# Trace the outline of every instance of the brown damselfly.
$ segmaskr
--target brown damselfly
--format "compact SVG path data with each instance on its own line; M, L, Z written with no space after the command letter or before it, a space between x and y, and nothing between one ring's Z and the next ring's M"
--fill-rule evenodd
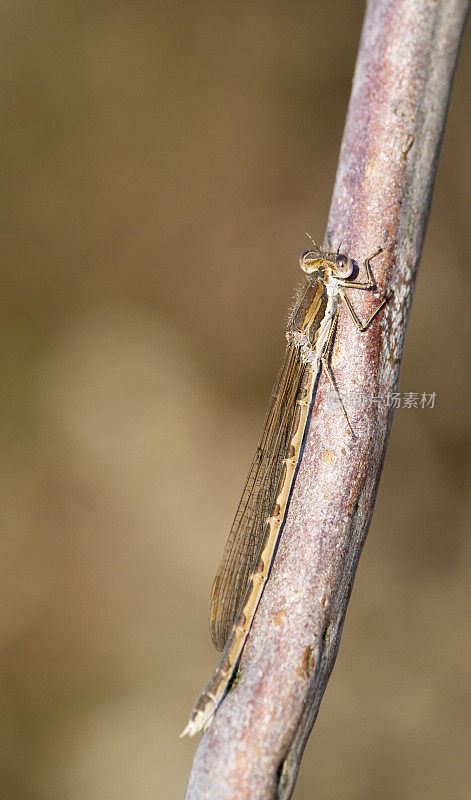
M210 624L213 643L222 653L218 666L196 703L188 723L181 735L192 735L209 726L218 707L230 687L266 581L268 577L286 514L307 428L310 409L322 366L337 396L351 436L355 436L344 405L335 383L330 358L341 301L345 305L353 322L360 331L365 330L393 293L389 291L365 322L360 321L344 289L372 290L375 286L370 261L381 252L381 247L365 260L366 283L351 279L356 263L345 255L325 250L313 243L314 247L301 255L300 266L308 277L306 286L291 315L286 330L287 345L284 360L272 394L262 433L228 539L221 564L212 587Z

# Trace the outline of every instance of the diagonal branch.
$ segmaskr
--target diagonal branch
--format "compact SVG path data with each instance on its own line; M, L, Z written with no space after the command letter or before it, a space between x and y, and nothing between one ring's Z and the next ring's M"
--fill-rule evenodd
M370 521L392 419L392 410L384 400L397 388L403 341L428 215L455 67L468 7L466 0L370 0L367 8L325 241L356 259L360 264L380 246L384 251L373 260L373 272L380 291L394 286L395 296L366 332L357 330L343 307L339 319L332 363L357 439L351 439L339 408L332 408L327 375L321 375L306 443L279 549L242 657L242 676L236 690L224 700L210 729L202 736L189 781L186 800L250 800L291 797L300 760L336 657L355 572ZM369 292L357 292L352 300L358 316L365 320L376 303Z

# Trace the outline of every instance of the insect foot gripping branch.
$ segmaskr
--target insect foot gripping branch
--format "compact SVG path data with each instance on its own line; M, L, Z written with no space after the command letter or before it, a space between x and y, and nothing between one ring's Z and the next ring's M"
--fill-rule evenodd
M350 433L355 438L347 413L336 386L330 360L340 303L344 303L353 322L360 331L365 330L393 294L388 292L366 321L360 321L344 289L372 290L375 285L370 263L380 249L364 261L368 281L362 283L351 279L355 263L347 256L321 249L314 243L313 248L303 253L300 259L300 266L308 277L305 289L291 315L286 331L287 344L284 360L273 390L262 433L228 539L222 561L213 585L211 597L211 633L214 644L223 653L213 675L203 690L181 735L193 735L209 726L232 681L272 564L277 545L283 526L308 424L309 412L322 366L337 396Z

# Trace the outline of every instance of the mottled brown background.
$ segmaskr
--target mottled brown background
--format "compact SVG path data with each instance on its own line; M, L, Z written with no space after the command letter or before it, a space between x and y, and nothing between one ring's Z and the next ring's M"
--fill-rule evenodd
M2 339L4 400L2 457L1 796L10 800L150 800L182 797L196 742L177 738L196 695L216 662L207 631L208 592L259 431L272 382L282 356L284 317L299 276L296 257L306 246L304 229L323 236L363 12L363 2L166 3L157 1L6 3L2 7L1 58L3 165L2 290L5 308ZM469 419L469 245L471 40L468 32L459 67L406 346L401 390L438 393L435 410L398 410L371 531L359 569L338 661L305 756L295 794L296 800L454 799L471 796L470 590Z

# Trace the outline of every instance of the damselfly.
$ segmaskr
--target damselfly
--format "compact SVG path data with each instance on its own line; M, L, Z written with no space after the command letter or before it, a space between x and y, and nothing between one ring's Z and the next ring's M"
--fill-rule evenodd
M228 539L222 561L212 588L210 626L213 643L223 653L214 674L202 692L181 735L192 735L209 726L218 707L230 687L266 581L268 577L287 510L295 475L299 464L311 406L322 366L337 397L351 435L355 436L333 375L330 359L341 301L345 305L353 322L363 332L393 294L388 292L377 307L364 322L359 319L344 289L373 290L375 286L370 261L381 252L381 247L364 261L367 281L361 282L352 279L356 263L345 255L325 250L313 243L313 248L303 253L299 264L308 277L307 284L289 319L286 331L287 345L283 364L272 394L262 433Z

